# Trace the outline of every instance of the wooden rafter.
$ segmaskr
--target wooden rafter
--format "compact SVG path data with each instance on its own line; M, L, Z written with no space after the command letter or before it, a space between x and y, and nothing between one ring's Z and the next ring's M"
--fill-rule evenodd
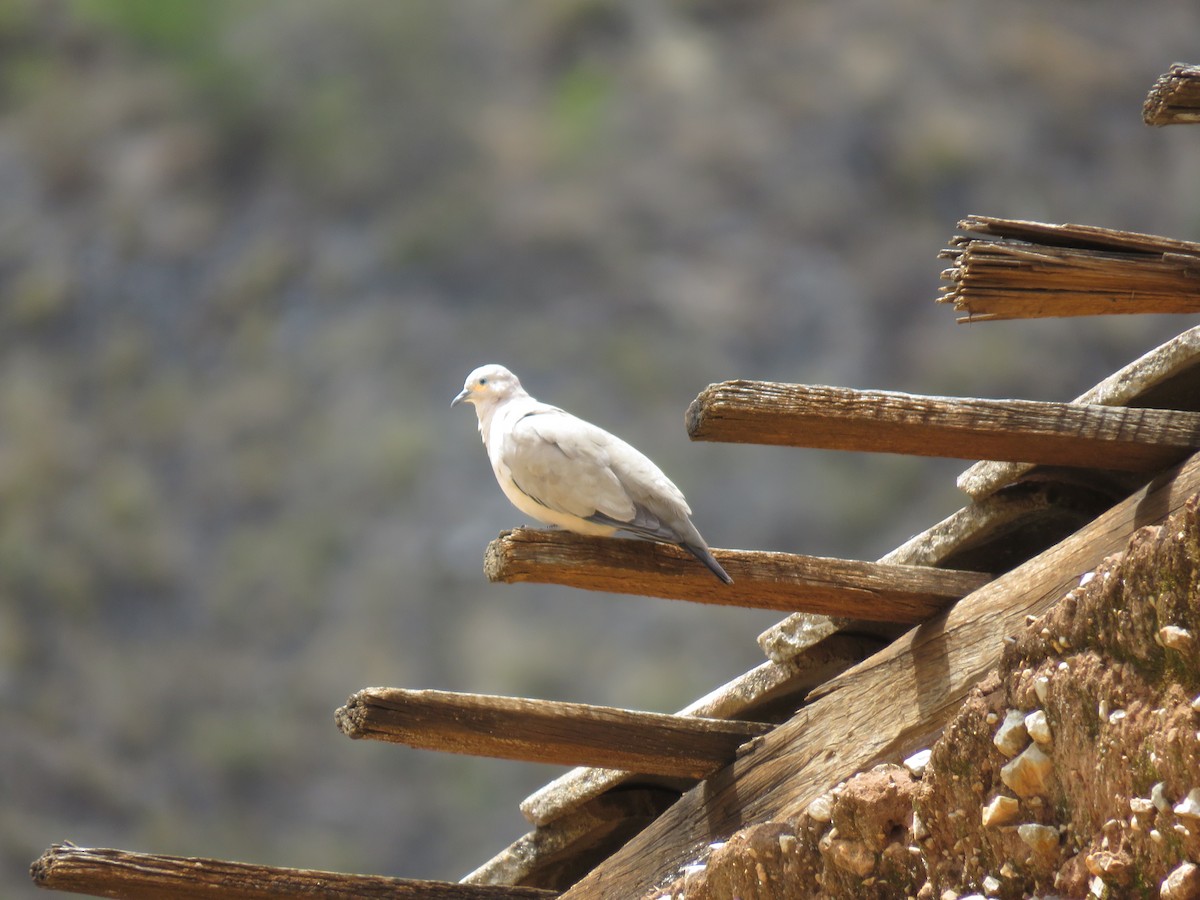
M31 876L39 888L129 900L279 900L286 898L389 900L542 900L558 896L558 892L526 887L477 885L276 867L212 859L79 847L63 843L52 847L31 865Z
M703 603L785 611L806 611L909 624L921 622L986 581L989 576L978 573L900 566L762 551L717 550L713 552L735 581L731 586L720 582L690 555L675 546L642 540L589 537L558 531L520 529L503 533L488 546L484 568L491 581L550 583L584 589L652 596Z
M391 688L370 688L357 692L334 716L340 729L349 737L383 740L431 750L572 766L585 765L699 779L731 761L740 746L770 730L769 724L668 715L565 702L438 691Z
M693 439L972 459L1010 460L1086 468L1151 471L1176 463L1192 448L1200 447L1200 413L1012 400L989 400L920 396L895 392L737 380L711 385L694 400L687 413L688 432Z

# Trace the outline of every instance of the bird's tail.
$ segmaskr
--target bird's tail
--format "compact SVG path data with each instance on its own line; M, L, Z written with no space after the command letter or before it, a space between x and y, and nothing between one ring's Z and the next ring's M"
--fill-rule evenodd
M727 584L732 584L733 580L726 572L706 546L687 543L681 543L680 545L702 562L722 581Z

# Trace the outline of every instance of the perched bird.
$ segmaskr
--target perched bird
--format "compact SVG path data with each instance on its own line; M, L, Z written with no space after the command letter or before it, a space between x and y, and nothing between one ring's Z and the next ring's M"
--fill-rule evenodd
M582 534L609 536L620 530L654 540L678 544L704 563L722 582L733 583L690 520L691 511L682 493L650 459L624 441L598 427L528 395L515 375L502 366L493 364L474 369L451 405L465 402L474 405L482 438L498 482L505 495L518 509L542 522Z

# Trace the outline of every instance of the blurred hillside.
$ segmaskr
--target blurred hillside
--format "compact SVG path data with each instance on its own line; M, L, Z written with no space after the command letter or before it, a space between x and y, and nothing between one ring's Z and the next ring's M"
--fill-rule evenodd
M1139 120L1144 92L1172 60L1194 61L1200 8L1191 3L762 0L458 0L258 0L2 0L0 18L0 878L5 896L25 896L27 863L53 841L420 877L458 878L525 830L515 804L558 771L349 742L332 725L332 710L361 686L439 687L674 710L762 660L753 638L777 616L483 582L482 548L501 529L523 523L495 486L470 411L447 409L471 367L491 360L512 366L532 393L619 433L654 457L686 492L711 545L874 558L961 505L952 480L963 464L688 443L682 411L708 382L746 377L979 396L1067 399L1191 322L1168 318L956 326L951 310L935 306L940 249L964 213L1079 222L1200 239L1195 129L1147 130Z

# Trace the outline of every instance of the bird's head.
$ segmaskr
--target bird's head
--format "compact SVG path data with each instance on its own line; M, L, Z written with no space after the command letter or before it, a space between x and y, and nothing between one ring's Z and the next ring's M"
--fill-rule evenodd
M525 393L515 375L504 367L496 364L489 364L473 370L467 378L463 389L453 400L451 406L466 402L475 405L477 411L513 396Z

